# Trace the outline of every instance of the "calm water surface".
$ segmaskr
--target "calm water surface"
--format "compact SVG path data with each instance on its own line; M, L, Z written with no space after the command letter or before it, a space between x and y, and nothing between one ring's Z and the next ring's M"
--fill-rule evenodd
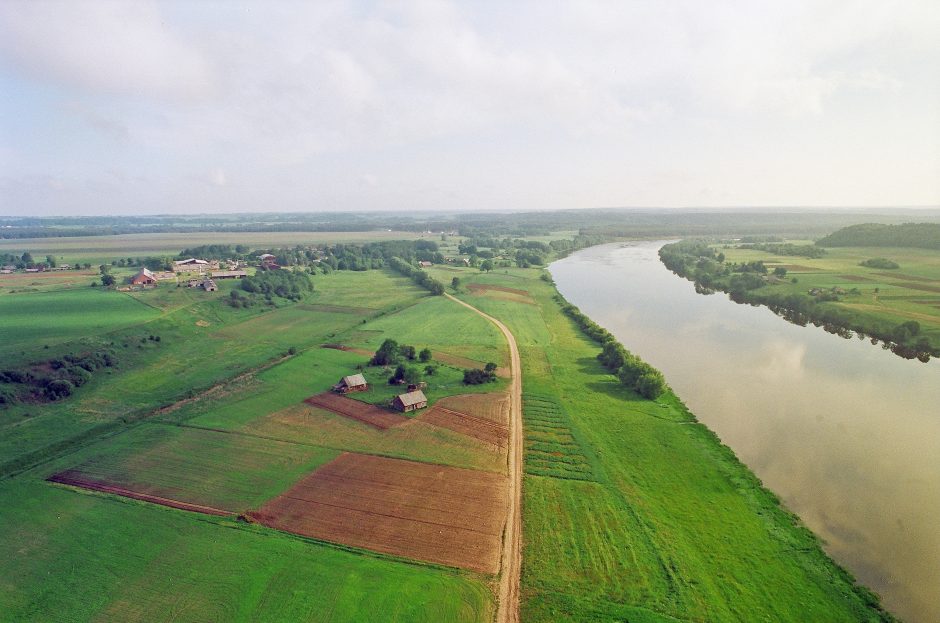
M827 551L865 584L882 595L885 606L908 622L940 622L940 361L908 361L863 340L839 338L818 328L793 326L766 309L735 304L722 293L706 296L695 293L692 283L670 273L659 263L657 251L663 242L636 242L601 246L581 251L550 266L561 294L618 337L626 347L663 371L672 387L702 422L712 429L825 542Z

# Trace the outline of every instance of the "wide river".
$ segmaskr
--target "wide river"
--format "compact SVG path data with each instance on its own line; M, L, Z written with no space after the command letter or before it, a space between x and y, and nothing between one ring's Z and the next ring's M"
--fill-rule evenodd
M735 304L723 293L707 296L695 293L693 284L672 274L661 265L656 252L665 242L635 242L591 247L552 264L550 270L562 295L611 332L630 350L663 371L670 385L703 423L713 430L825 543L826 550L865 584L880 594L886 607L909 623L940 622L940 361L923 362L905 360L865 340L840 338L818 328L792 325L765 308Z

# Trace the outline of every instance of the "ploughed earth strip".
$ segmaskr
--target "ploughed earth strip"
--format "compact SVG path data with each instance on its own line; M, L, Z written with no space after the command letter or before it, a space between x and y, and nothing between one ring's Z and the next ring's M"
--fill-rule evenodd
M508 398L503 394L483 394L483 395L447 398L440 401L427 411L418 416L419 420L469 436L491 444L501 449L508 445L509 431L505 413L508 409ZM471 414L476 412L480 415Z
M385 430L408 421L408 417L378 407L329 392L325 392L308 398L304 402L313 406L318 407L349 418L357 420L381 430Z
M291 488L249 515L259 523L293 533L394 555L487 573L498 573L502 529L506 519L507 477L503 474L352 453L344 453L304 478Z

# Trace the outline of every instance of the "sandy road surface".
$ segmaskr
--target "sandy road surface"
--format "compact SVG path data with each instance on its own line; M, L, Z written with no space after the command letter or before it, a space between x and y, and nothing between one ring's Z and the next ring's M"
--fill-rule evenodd
M500 564L500 575L496 623L519 623L519 588L521 564L521 509L523 441L522 434L522 406L521 361L517 345L513 335L503 323L468 304L445 293L448 298L474 311L495 324L504 335L510 348L511 360L510 409L510 434L508 452L509 479L508 496L509 494L507 521L504 531Z

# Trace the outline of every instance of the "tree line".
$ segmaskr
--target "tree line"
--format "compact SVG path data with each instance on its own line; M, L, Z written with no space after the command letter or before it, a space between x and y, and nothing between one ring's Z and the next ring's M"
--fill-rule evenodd
M556 299L560 304L563 312L571 318L588 337L602 345L602 352L596 357L606 368L616 375L622 384L646 399L656 399L666 390L666 383L662 373L631 353L620 344L612 334L580 311L580 309L564 300L561 296L557 294Z
M429 274L422 270L397 257L392 257L389 261L389 267L403 275L412 279L415 283L431 292L433 295L443 295L445 290L444 285L440 282L432 278Z

